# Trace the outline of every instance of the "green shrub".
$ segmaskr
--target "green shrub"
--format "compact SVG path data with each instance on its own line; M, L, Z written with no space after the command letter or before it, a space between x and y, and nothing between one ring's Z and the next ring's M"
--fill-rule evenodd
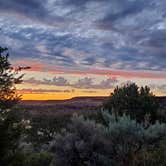
M60 132L62 128L66 127L69 122L70 124L70 117L72 116L66 115L58 115L60 116L53 117L47 116L43 117L37 116L39 117L32 117L31 119L31 123L32 127L29 131L28 129L27 137L27 141L31 142L36 150L40 150L40 149L43 145L48 143L52 140L54 135L56 132Z
M79 117L74 117L72 120L72 124L69 125L66 130L63 131L62 134L57 134L54 140L55 141L52 141L50 145L51 150L55 155L54 161L53 161L52 165L55 166L62 166L60 165L67 166L74 166L95 165L105 165L106 160L105 159L105 155L104 144L103 140L104 140L103 132L104 128L100 125L97 124L93 121L86 120L81 116Z
M161 140L165 140L166 136L166 124L161 124L157 122L147 128L145 128L139 123L138 123L125 115L121 116L123 117L118 117L118 121L116 121L115 117L107 113L104 113L104 120L105 118L109 126L106 128L106 132L108 137L109 143L108 147L112 150L108 153L113 155L112 156L113 165L117 165L132 166L142 165L146 160L145 158L138 159L138 155L142 154L142 156L149 155L150 157L151 153L150 151L145 151L148 153L143 153L144 149L148 149L151 145L155 145L159 144ZM152 157L148 160L152 159L155 163L158 159L157 157L156 159L151 156ZM153 148L153 152L157 153L157 149ZM161 161L163 163L164 161L165 160Z
M14 157L10 165L9 163L9 166L49 166L51 162L52 158L52 157L51 153L45 152L35 153L33 152L29 154L27 153L21 152L17 152Z
M142 124L136 122L136 121L125 115L118 117L118 122L114 116L108 113L104 113L103 118L105 120L106 126L100 125L91 120L86 120L82 117L74 117L71 124L61 134L57 134L54 140L50 144L50 148L54 155L54 159L51 166L65 165L63 166L95 166L99 165L104 166L138 166L147 160L140 157L141 152L144 152L144 150L149 148L152 144L154 145L160 143L161 139L165 139L166 133L166 124L160 124L157 122L145 129ZM146 151L150 157L151 153L152 152ZM153 149L154 153L157 149Z
M115 88L114 91L109 98L104 104L104 108L108 110L112 113L115 114L116 117L120 115L121 117L125 112L125 114L130 116L132 119L136 119L139 122L144 122L145 120L146 115L149 115L149 121L153 123L157 118L157 111L159 107L154 95L150 92L150 88L146 86L144 87L139 88L135 83L131 83L133 84L128 84L121 87L120 88L118 87Z
M158 143L157 143L146 146L142 148L138 155L137 159L141 165L152 166L165 166L166 164L166 138L161 139Z

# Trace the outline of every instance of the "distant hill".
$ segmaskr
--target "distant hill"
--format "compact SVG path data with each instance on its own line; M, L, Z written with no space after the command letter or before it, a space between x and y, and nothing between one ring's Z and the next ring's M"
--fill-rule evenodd
M33 101L35 100L24 100L20 102L20 106L24 109L29 111L31 114L36 115L49 115L66 114L70 114L75 112L80 113L91 113L100 110L102 103L109 97L103 97L100 96L96 97L76 97L71 99L65 100L45 100L43 101L39 100ZM166 97L156 97L159 103L161 108L164 110L166 110Z
M19 103L22 105L22 104L29 105L45 105L60 104L67 104L71 103L84 102L84 103L87 102L97 102L101 103L109 97L100 97L102 96L94 97L88 97L84 96L86 97L75 97L70 99L62 100L23 100Z

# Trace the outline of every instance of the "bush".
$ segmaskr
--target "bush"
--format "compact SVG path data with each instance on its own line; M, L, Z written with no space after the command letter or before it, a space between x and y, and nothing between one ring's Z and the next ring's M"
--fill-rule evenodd
M135 83L131 83L133 84L128 84L121 87L120 88L118 87L115 88L114 91L109 98L104 104L104 108L108 110L112 113L115 114L116 117L120 115L121 117L125 112L125 114L130 116L132 119L136 119L139 122L143 122L145 121L145 117L149 118L149 122L152 123L154 123L157 118L157 111L159 106L156 100L154 95L150 92L150 88L146 86L144 87L139 88Z
M15 155L15 154L20 143L21 138L25 130L25 129L29 124L23 122L26 122L26 120L23 121L22 119L24 118L22 111L18 109L12 109L1 113L0 120L0 158L0 164L7 166L11 161Z
M21 152L17 152L14 157L10 165L9 163L9 166L49 166L51 162L52 158L52 155L50 153L46 152L35 153L33 152L29 154L28 154Z
M67 125L67 124L71 123L70 118L72 116L66 115L59 115L55 117L46 116L44 117L37 116L39 117L32 117L31 119L31 123L32 127L29 131L28 129L27 137L27 141L30 141L33 145L36 151L41 149L43 145L47 144L52 140L54 135L56 132L60 132L62 128L66 127Z
M116 121L115 117L107 113L104 113L104 119L106 119L108 126L106 129L107 136L109 144L108 146L110 150L109 154L111 154L112 162L113 165L117 165L132 166L142 165L143 162L145 162L145 158L143 158L139 159L138 155L142 154L142 156L144 156L148 154L150 157L150 152L144 153L143 152L144 150L152 145L157 145L160 141L165 139L166 137L166 126L165 124L161 124L157 122L147 128L144 128L142 124L136 122L136 121L125 115L121 116L123 117L118 117L118 121ZM155 159L151 157L150 159L153 159L153 161L157 161L159 159ZM152 151L156 151L155 147Z
M165 139L166 133L166 124L160 124L157 122L149 127L145 128L139 123L129 117L125 115L118 117L118 121L116 121L115 117L108 113L104 113L103 118L106 122L107 126L103 126L95 123L94 121L86 120L82 117L74 117L72 120L72 124L68 126L66 130L61 133L56 135L54 140L50 144L50 148L54 155L54 159L51 166L65 165L63 166L99 166L97 165L106 166L138 166L147 160L142 157L140 160L140 154L146 149L152 145L158 144L162 140L160 139ZM152 152L146 151L150 157L151 153ZM154 148L153 151L157 151Z
M54 166L62 166L60 165L67 166L74 166L95 165L105 165L106 160L105 159L105 155L104 144L103 139L104 141L103 132L104 128L93 121L85 120L81 115L80 117L76 117L72 119L72 124L68 126L67 130L64 130L61 134L57 134L55 137L54 141L51 142L50 147L51 151L56 155L52 164Z

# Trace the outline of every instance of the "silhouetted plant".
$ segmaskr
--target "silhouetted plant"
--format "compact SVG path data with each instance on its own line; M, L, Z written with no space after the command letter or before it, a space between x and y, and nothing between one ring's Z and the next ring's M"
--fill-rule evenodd
M139 88L135 83L131 83L133 84L128 84L121 87L116 87L114 90L114 91L109 98L104 104L104 108L108 110L114 114L116 118L119 114L121 116L122 114L131 115L129 116L133 119L135 119L139 122L141 122L145 120L145 114L148 118L149 115L149 120L150 122L154 122L157 118L158 103L157 102L154 95L150 92L150 88L146 86L144 87Z
M15 153L17 147L19 143L20 136L24 125L21 120L23 119L19 116L22 115L16 110L11 108L20 100L20 96L18 95L16 91L15 84L21 83L21 78L22 80L23 75L18 75L19 70L14 70L10 63L9 64L8 58L9 54L5 52L7 52L7 48L4 48L0 47L0 164L5 165L5 166L9 165L11 160Z
M20 95L17 94L15 86L16 84L21 83L23 75L18 75L19 69L14 69L9 62L8 58L9 56L9 54L5 52L9 49L0 47L0 109L5 109L12 108L20 99Z

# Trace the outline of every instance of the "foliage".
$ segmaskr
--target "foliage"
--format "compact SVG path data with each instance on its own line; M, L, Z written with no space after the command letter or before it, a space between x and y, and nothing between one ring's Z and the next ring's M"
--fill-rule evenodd
M8 60L9 54L5 52L9 49L0 47L0 109L6 109L10 108L16 104L20 99L20 97L17 93L16 91L15 84L21 83L23 75L19 75L18 73L19 71L17 68L15 71L11 65Z
M95 165L105 165L106 160L104 160L105 156L104 153L105 153L103 141L102 136L103 138L103 130L102 126L98 125L93 121L85 120L82 116L78 117L77 116L72 119L72 124L67 127L67 130L64 130L61 134L57 134L55 137L54 141L51 142L50 147L52 152L55 153L55 157L52 164L54 166L54 165L61 166L61 165L68 166L74 166Z
M123 117L118 117L118 121L116 121L115 117L107 113L104 113L104 117L108 123L108 127L106 131L106 132L108 136L109 144L108 146L111 150L109 154L111 154L112 162L113 165L135 166L142 164L143 161L144 163L145 158L139 159L138 158L138 157L145 148L147 148L153 144L153 145L158 144L161 140L166 138L166 125L164 124L160 124L157 122L147 128L144 128L143 125L138 123L134 120L125 115L121 116ZM146 153L150 156L150 151ZM143 157L145 154L144 152Z
M11 162L10 166L49 166L51 162L52 158L52 155L50 153L46 152L42 151L44 152L36 153L33 152L29 153L24 153L21 151L22 152L17 152L14 157L12 162Z
M104 104L104 108L115 114L116 118L119 114L120 116L124 113L128 115L133 119L135 119L139 122L145 121L145 118L149 119L150 122L154 122L157 118L157 114L158 104L156 100L155 101L155 96L150 92L150 88L146 86L144 87L139 88L135 83L131 83L133 84L128 84L121 87L116 87L114 90L114 91L109 98Z
M76 117L72 119L72 124L68 126L66 130L61 133L56 135L54 141L50 142L50 147L51 151L55 154L52 166L57 165L76 166L95 166L99 165L104 166L138 166L146 160L140 155L144 150L149 148L153 144L158 144L161 140L161 138L165 140L166 132L166 124L160 124L157 122L146 129L142 124L136 122L136 121L125 115L119 117L117 122L114 116L108 113L104 113L103 118L106 119L107 126L103 126L96 123L90 120L86 120L82 117ZM148 155L150 156L152 152L147 151ZM154 154L155 149L153 149ZM142 157L140 160L140 156Z
M33 145L36 150L40 150L41 149L43 145L47 144L52 140L54 135L56 132L60 132L62 128L66 127L69 122L70 124L70 119L71 115L58 115L60 116L52 117L48 116L40 117L42 116L35 117L31 117L31 123L32 127L29 131L28 129L27 137L27 141L30 141Z
M7 48L4 48L0 47L0 157L0 164L5 165L9 165L10 161L14 155L19 144L19 140L23 129L25 127L21 120L22 120L22 115L14 109L10 109L18 102L20 98L16 91L15 85L22 82L21 81L21 80L23 76L18 74L19 70L14 70L10 63L9 64L8 58L9 54L7 52L6 54Z
M153 166L165 166L166 164L166 138L161 139L158 143L157 143L149 145L141 149L138 155L137 160L139 161L140 165Z
M0 151L0 157L1 155L0 162L1 164L6 165L11 161L16 152L18 145L19 147L21 135L24 133L25 129L27 126L26 120L23 120L24 117L23 116L22 110L17 109L13 109L11 110L10 110L3 112L0 113Z

